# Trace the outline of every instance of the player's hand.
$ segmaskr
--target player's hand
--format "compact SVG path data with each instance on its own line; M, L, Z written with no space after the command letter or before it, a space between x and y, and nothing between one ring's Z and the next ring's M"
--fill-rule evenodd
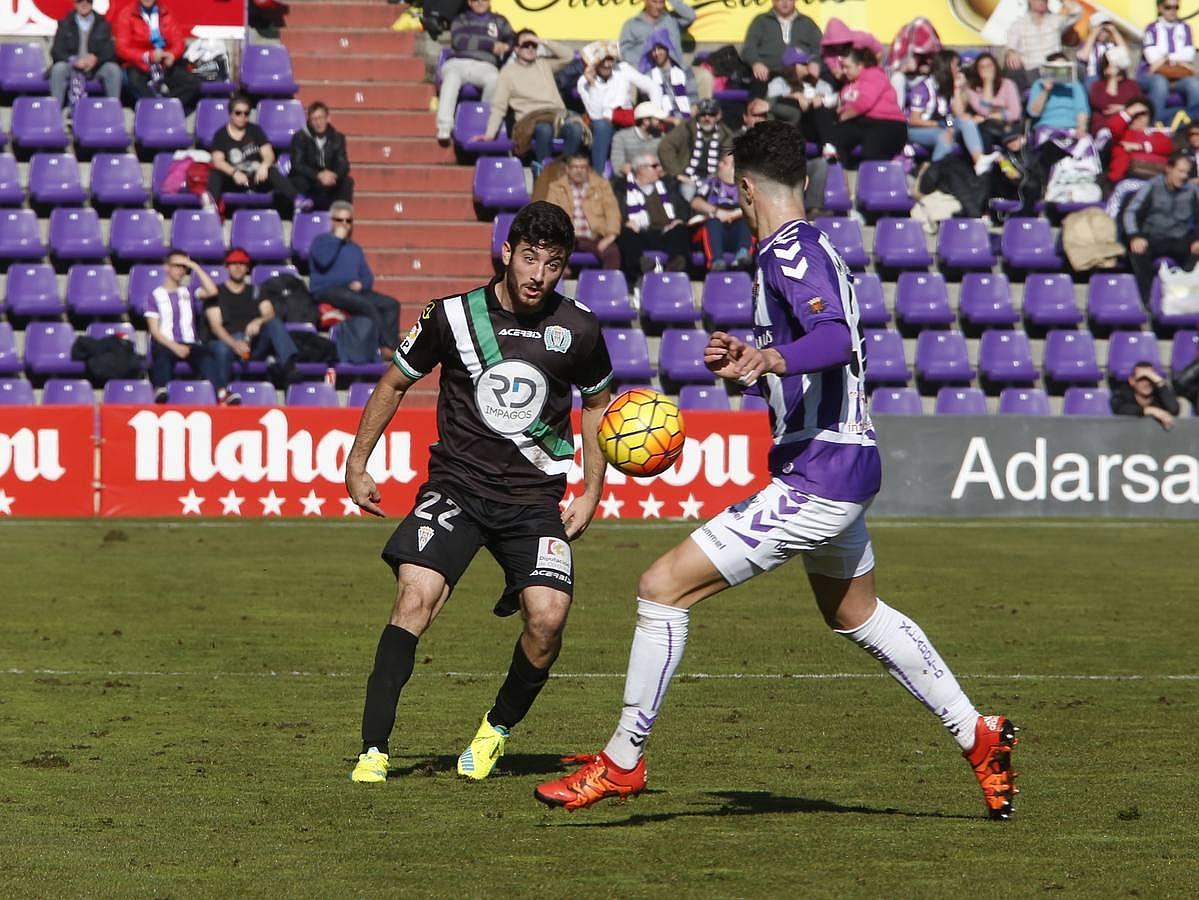
M717 331L712 334L704 351L704 363L713 373L722 378L736 381L744 386L752 385L768 368L767 360L759 349L728 333Z
M348 495L360 508L378 517L386 517L385 512L377 505L381 500L381 495L373 478L366 471L356 472L347 469L345 482Z
M584 533L593 517L598 504L598 496L593 498L584 495L574 499L562 513L561 518L566 533L567 539L573 541Z

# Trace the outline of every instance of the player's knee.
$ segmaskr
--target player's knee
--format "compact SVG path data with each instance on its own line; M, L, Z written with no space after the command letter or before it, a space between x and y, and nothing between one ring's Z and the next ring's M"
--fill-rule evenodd
M414 585L401 584L397 593L390 620L391 624L405 629L419 636L427 629L431 621L437 598L427 597L427 592Z
M678 599L679 593L670 562L665 558L661 558L651 565L642 575L638 584L638 597L653 602L665 605L672 605Z

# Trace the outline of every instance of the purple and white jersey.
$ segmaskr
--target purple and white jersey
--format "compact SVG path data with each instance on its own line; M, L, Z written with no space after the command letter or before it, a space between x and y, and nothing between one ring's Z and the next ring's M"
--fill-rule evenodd
M1144 33L1142 47L1143 60L1151 66L1164 61L1191 64L1196 56L1190 26L1181 20L1170 23L1161 18L1148 25Z
M780 376L768 373L757 384L768 404L774 446L768 455L771 475L804 492L832 500L860 502L876 494L881 487L881 461L870 416L865 381L865 346L849 270L824 234L811 223L793 219L758 246L755 291L755 342L762 348L788 345L812 331L820 322L843 321L850 331L851 358L845 365L811 373Z
M190 292L186 286L180 286L176 292L168 292L165 286L157 286L153 292L145 313L146 318L158 317L161 333L178 343L193 344L197 342L194 311Z
M906 100L906 106L909 113L918 112L925 118L931 121L943 121L949 116L949 101L939 94L935 80L929 75L913 83L908 89Z
M1107 41L1096 41L1085 61L1085 77L1090 78L1099 78L1103 77L1104 58L1108 51L1118 46L1115 42Z

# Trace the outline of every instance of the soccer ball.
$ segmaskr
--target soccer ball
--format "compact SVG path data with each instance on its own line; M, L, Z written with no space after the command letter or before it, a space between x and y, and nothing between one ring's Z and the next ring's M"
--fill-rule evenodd
M598 431L598 437L603 454L610 464L626 474L641 477L653 476L667 470L682 452L685 440L685 430L683 418L676 404L661 394L647 388L636 388L621 394L607 407Z

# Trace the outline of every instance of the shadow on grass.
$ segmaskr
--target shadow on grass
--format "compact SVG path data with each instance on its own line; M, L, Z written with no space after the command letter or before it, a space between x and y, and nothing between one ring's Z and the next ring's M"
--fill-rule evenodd
M556 754L529 754L513 753L505 754L496 771L491 777L539 775L555 774L564 770L560 755ZM388 779L415 776L431 776L456 772L457 755L439 755L430 757L400 757L404 764L398 765L393 761L388 773Z

